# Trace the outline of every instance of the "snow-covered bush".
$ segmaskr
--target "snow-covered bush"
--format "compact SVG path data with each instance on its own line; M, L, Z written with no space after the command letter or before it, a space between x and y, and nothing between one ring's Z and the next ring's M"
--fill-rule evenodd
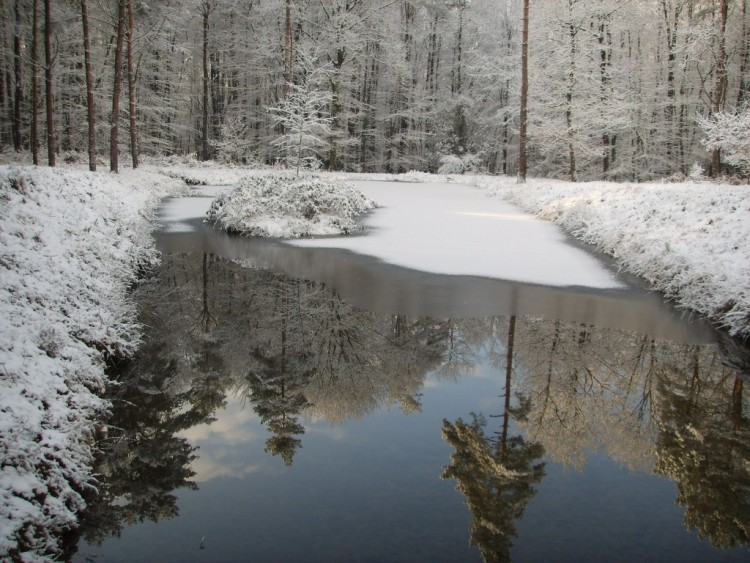
M257 164L252 152L253 141L249 139L246 122L241 116L234 116L226 119L221 128L221 139L209 141L215 152L216 159L223 163L234 164L240 164L253 166Z
M480 155L472 154L467 154L460 156L449 154L440 157L440 166L437 174L454 174L481 173L483 165L483 160Z
M158 181L175 187L177 182L135 171L127 184L108 175L49 168L1 166L0 175L0 377L0 560L41 560L61 557L60 534L77 527L77 513L85 507L84 492L92 489L93 435L97 421L109 406L99 395L105 384L104 359L131 353L140 340L135 307L128 297L128 288L135 282L135 272L158 258L149 234L151 225L144 211L154 207L162 193L150 187Z
M277 173L261 176L250 176L240 181L231 192L216 199L207 213L207 221L228 231L262 237L298 238L304 236L346 234L359 230L354 217L376 206L350 183L336 179L324 179L308 176L299 178L291 173Z
M716 149L722 149L726 163L736 167L746 174L750 174L750 106L736 112L723 112L717 113L707 118L697 116L697 121L706 136L701 142L709 151Z

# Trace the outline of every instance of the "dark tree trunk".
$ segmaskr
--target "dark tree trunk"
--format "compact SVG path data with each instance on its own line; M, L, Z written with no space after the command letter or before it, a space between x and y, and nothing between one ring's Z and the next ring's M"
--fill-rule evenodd
M39 41L38 34L38 0L33 0L32 9L32 48L31 63L32 67L31 118L31 149L33 164L39 166L39 147L38 108L39 104L38 95L38 82L39 60L38 45Z
M124 37L125 31L125 12L127 0L119 0L118 5L118 11L117 34L114 65L114 75L112 99L111 127L110 144L110 170L114 172L119 172L119 126L120 106Z
M45 35L45 89L46 87L47 142L48 162L49 166L54 167L56 163L55 146L54 111L52 61L51 12L51 0L45 0L44 4L45 12L44 16L45 22L44 37Z
M285 82L283 90L284 100L288 97L289 91L293 78L293 44L292 23L291 10L292 0L286 0L285 11L285 33L284 56L284 78Z
M746 100L750 99L750 77L747 75L750 70L750 25L748 25L748 4L747 0L742 0L742 15L743 27L742 36L740 44L740 53L739 84L737 100L737 108L742 107Z
M127 61L128 83L129 116L130 146L133 170L137 168L139 164L138 137L137 119L135 94L136 88L136 78L133 61L133 45L134 21L132 7L132 0L127 0L128 23L127 30Z
M96 147L96 115L93 85L93 74L92 70L89 25L87 5L87 0L81 0L81 7L84 45L87 104L88 140L89 171L96 171L97 148Z
M15 0L14 8L15 14L13 47L14 53L14 98L12 128L13 143L15 151L19 153L22 149L22 122L23 86L23 67L22 62L23 58L22 47L21 18L21 11L20 0Z
M526 182L527 168L527 137L528 97L528 48L529 26L529 0L524 0L523 9L523 21L522 34L521 57L522 68L521 69L521 93L519 139L519 163L518 180L521 184Z
M209 73L209 26L210 2L205 0L202 7L203 23L203 91L202 124L201 153L201 158L204 162L209 159L209 145L208 141L209 121L209 82L210 78Z

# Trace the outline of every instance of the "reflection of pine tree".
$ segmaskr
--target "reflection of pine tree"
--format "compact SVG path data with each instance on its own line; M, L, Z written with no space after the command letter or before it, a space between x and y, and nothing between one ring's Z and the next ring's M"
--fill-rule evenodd
M658 440L659 460L655 470L675 480L678 488L677 503L686 507L685 524L690 529L697 529L702 538L708 538L716 547L725 548L750 545L750 420L747 415L748 399L743 394L743 381L729 370L718 372L696 348L692 355L692 370L664 374L659 383L660 431Z
M296 450L301 447L301 439L295 437L304 434L305 428L298 421L297 417L310 404L303 393L312 373L304 368L305 362L295 362L292 367L297 369L289 369L288 363L282 354L272 358L266 358L257 350L254 355L260 368L247 373L247 391L255 411L273 434L267 441L265 451L282 457L286 466L291 466Z
M120 382L111 388L112 414L108 424L108 435L99 444L99 457L95 469L98 478L97 497L91 500L81 522L82 535L89 543L99 544L109 535L119 536L123 526L148 520L154 522L175 517L178 513L177 500L173 492L179 488L197 488L190 478L195 474L189 466L196 456L187 440L175 435L180 431L212 420L213 413L224 404L225 391L220 380L208 366L212 361L212 353L199 354L208 374L193 379L190 386L176 391L170 388L179 374L179 363L168 358L163 343L152 341L138 361L131 365Z
M539 482L544 476L544 464L534 463L544 455L543 447L537 443L527 443L522 436L509 437L503 444L485 435L484 430L486 422L482 416L472 414L472 423L467 423L460 419L453 423L443 421L443 438L456 449L451 458L451 465L445 468L442 477L456 479L458 491L464 494L473 516L470 532L471 542L481 550L485 561L508 561L512 538L516 535L514 521L522 516L526 506L536 492L532 485Z
M536 492L532 486L544 477L544 463L534 463L544 455L544 449L540 443L529 443L521 436L509 436L509 418L513 416L519 419L525 418L530 409L530 402L522 397L519 407L513 409L510 404L516 317L510 317L506 354L506 365L503 422L499 439L484 435L486 421L483 416L472 413L472 422L467 424L460 418L453 424L444 419L443 426L443 438L456 449L451 458L451 465L445 468L442 477L456 479L458 490L465 495L473 516L470 532L471 543L480 549L485 561L510 561L511 538L516 536L514 521L522 516L526 506Z

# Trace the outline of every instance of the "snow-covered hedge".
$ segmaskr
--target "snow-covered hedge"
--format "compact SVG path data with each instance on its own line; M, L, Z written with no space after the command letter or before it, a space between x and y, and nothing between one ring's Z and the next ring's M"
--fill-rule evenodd
M157 182L177 184L157 176L133 173L124 181L110 175L45 168L0 166L0 441L0 560L60 557L59 533L76 527L76 513L84 507L83 493L94 484L90 472L95 424L108 406L100 396L105 383L105 357L131 354L139 340L135 306L128 298L128 288L135 282L136 271L158 259L149 235L151 226L147 210L153 209L165 191L154 186Z
M496 181L484 184L495 187L498 194L546 219L559 224L576 237L613 256L622 268L644 278L680 306L689 308L709 317L735 336L750 337L750 202L750 187L697 183L657 184L618 184L601 182L575 183L547 180L533 180L518 186L514 180Z
M299 177L285 173L270 174L246 177L237 184L231 192L216 199L207 213L207 221L227 231L260 237L291 238L352 233L358 229L355 217L376 206L350 183L338 179L307 176Z

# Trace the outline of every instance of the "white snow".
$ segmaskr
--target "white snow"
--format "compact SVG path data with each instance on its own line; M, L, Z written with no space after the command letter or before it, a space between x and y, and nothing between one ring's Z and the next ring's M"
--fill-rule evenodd
M233 189L213 202L206 215L207 221L227 231L259 237L296 237L318 235L348 234L359 228L354 219L364 211L372 208L374 204L370 201L349 182L330 177L325 179L314 176L296 176L287 172L249 176L237 183Z
M582 286L601 289L624 287L593 255L567 243L564 233L555 225L538 219L505 202L487 197L487 191L466 185L441 183L355 182L358 188L369 198L377 202L380 208L371 212L364 221L368 234L364 236L287 241L295 246L341 248L375 257L388 263L433 273L478 276L552 286Z
M95 485L90 474L95 425L108 406L100 395L105 383L104 356L130 354L139 343L134 304L128 299L128 288L134 281L137 268L158 259L150 236L150 211L164 193L180 185L161 176L132 172L122 177L59 169L0 166L0 459L0 559L35 560L59 554L59 531L76 526L76 513L84 507L83 491Z
M523 186L510 179L475 178L474 182L489 188L502 198L520 205L543 219L555 222L580 239L613 256L622 268L644 278L677 304L707 316L736 336L750 336L750 187L708 183L622 184L601 182L575 183L547 180L532 180Z

